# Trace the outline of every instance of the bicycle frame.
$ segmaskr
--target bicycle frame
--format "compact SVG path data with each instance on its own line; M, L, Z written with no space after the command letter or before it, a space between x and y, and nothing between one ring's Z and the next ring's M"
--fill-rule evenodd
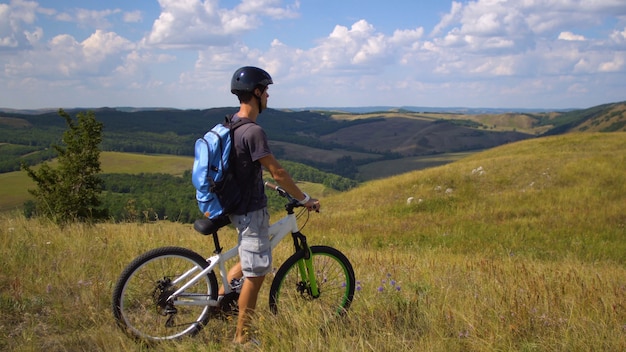
M218 268L221 277L221 281L226 295L232 291L227 279L226 262L238 255L238 245L222 253L220 248L216 248L216 254L206 259L209 264L206 268L196 274L200 268L196 266L171 282L176 285L181 283L192 275L194 276L168 297L168 301L172 301L176 305L194 305L216 307L220 303L203 295L185 295L184 292L204 276ZM296 216L293 211L288 211L287 215L278 221L272 224L269 228L270 241L272 250L284 239L287 234L292 234L296 253L301 250L306 250L304 262L300 261L299 266L300 274L302 278L311 284L311 292L314 297L320 296L312 265L310 250L306 241L306 237L299 231ZM178 297L185 297L184 301L174 299Z

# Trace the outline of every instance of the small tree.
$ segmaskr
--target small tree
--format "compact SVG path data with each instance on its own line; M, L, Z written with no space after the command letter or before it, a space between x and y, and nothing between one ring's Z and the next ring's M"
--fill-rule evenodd
M45 163L36 171L25 165L21 166L37 185L37 189L28 191L35 197L35 209L37 214L48 217L58 224L63 224L73 221L83 221L97 219L104 216L104 212L96 208L100 205L99 195L102 191L103 182L97 174L101 171L99 158L100 152L98 145L101 144L103 124L95 119L95 115L92 111L76 114L77 124L64 110L60 109L58 114L65 119L68 129L64 132L62 140L64 146L52 145L58 154L58 168L52 168L49 164Z

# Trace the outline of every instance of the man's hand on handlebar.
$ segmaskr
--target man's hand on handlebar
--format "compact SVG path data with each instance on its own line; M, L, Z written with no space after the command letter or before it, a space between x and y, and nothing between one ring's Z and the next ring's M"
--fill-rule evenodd
M319 212L321 207L320 203L318 199L311 198L303 205L310 211L314 211Z

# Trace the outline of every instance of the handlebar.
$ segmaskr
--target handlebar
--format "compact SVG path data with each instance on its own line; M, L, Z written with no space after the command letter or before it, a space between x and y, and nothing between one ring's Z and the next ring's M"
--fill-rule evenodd
M279 186L267 181L264 183L265 187L272 189L276 191L282 196L286 197L288 196L290 197L288 193L283 189Z
M285 209L286 209L288 213L292 213L294 208L301 207L302 205L294 198L282 188L281 187L270 182L266 182L264 183L265 187L275 190L280 196L281 196L288 199L289 202L285 205Z
M290 203L286 206L291 208L292 209L296 207L303 207L304 205L294 198L282 188L279 186L270 182L267 181L264 183L265 187L272 189L278 192L279 195L288 199ZM319 213L319 209L315 206L312 209Z

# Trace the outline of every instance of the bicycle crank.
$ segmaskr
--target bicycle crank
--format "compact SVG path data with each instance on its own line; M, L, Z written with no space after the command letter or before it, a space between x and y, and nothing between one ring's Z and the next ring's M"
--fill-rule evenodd
M177 309L174 307L173 302L167 299L176 291L175 287L171 285L171 280L168 278L164 278L158 281L157 280L157 285L154 290L152 295L154 302L156 306L157 313L163 316L170 315L168 322L173 319L173 315L177 313Z

